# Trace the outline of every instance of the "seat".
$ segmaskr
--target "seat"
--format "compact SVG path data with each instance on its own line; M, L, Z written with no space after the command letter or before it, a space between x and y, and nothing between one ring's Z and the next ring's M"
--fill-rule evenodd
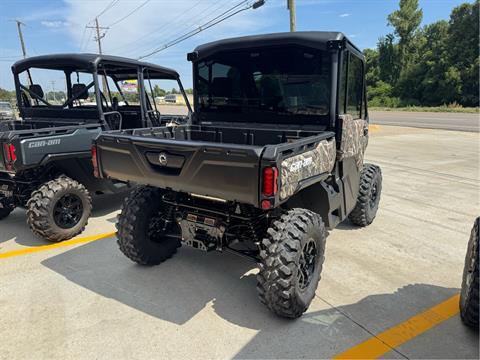
M38 97L43 99L44 95L43 89L42 89L41 85L37 84L33 84L29 86L29 91L34 94Z
M88 99L89 96L87 88L85 84L79 83L77 83L72 85L72 98L75 99Z

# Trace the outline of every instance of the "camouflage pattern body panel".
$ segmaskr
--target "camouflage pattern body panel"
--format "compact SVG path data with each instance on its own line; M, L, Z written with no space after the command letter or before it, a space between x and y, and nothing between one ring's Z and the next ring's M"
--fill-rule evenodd
M329 140L322 140L315 149L306 152L283 160L281 164L281 176L280 197L282 200L294 194L302 180L324 173L332 171L336 160L336 146L335 139Z
M363 167L363 163L364 153L368 143L368 135L366 135L368 128L368 121L361 119L352 120L354 119L351 115L346 114L340 116L342 131L342 137L340 147L337 153L337 159L342 160L346 158L354 156L359 170Z

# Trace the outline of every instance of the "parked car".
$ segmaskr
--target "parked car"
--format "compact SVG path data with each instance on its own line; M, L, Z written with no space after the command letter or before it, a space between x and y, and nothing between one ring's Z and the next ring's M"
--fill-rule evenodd
M15 114L13 109L10 103L5 101L0 101L0 121L3 120L10 120L15 119Z
M91 194L115 193L126 189L124 184L94 177L90 153L92 139L105 130L159 126L173 120L181 122L188 118L161 114L152 99L148 84L151 79L170 79L182 89L178 73L171 69L126 58L93 54L63 54L33 57L16 62L12 68L15 81L17 100L22 121L0 122L0 219L5 218L18 206L27 208L27 221L34 234L49 241L59 241L71 238L83 231L91 212ZM60 105L53 104L39 83L34 81L44 79L40 76L34 77L37 72L44 72L47 76L64 77L66 86L66 100ZM138 93L139 105L129 104L118 82L131 79L138 81Z
M131 193L124 203L117 225L117 234L120 250L133 261L146 265L156 265L170 258L182 244L206 251L232 251L258 262L257 290L261 301L277 315L294 318L301 316L313 299L319 281L324 260L327 231L346 219L359 226L367 226L374 220L379 205L382 183L381 171L378 166L364 163L363 159L368 140L368 116L366 98L364 55L340 32L294 32L227 39L199 46L187 58L193 62L194 112L190 123L173 127L109 131L99 134L94 141L94 161L99 178L134 182L143 185Z

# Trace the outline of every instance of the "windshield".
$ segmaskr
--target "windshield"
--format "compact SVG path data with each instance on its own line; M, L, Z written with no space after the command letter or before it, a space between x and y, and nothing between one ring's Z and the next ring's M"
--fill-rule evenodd
M329 115L330 91L330 57L328 53L319 50L307 49L295 47L282 47L243 51L231 53L219 53L197 64L196 82L197 96L197 111L208 114L221 112L242 113L255 113L298 114L312 116L325 116Z

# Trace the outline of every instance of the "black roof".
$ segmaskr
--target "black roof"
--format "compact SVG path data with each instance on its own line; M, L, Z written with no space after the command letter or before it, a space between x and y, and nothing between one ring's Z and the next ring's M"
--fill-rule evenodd
M55 54L31 57L15 62L12 67L13 73L19 73L29 68L34 67L38 68L59 70L82 71L90 72L96 69L100 64L107 69L109 73L113 73L119 78L125 78L133 74L136 76L136 68L140 66L147 68L151 77L171 78L176 80L179 76L175 70L157 65L128 58L116 56L87 53L70 53L68 54Z
M209 56L217 52L268 46L283 45L299 45L317 49L326 50L329 41L346 41L350 46L358 55L363 56L360 50L352 44L344 34L340 32L312 31L307 31L303 32L285 32L239 37L226 39L212 42L201 45L195 48L195 52L198 60Z

